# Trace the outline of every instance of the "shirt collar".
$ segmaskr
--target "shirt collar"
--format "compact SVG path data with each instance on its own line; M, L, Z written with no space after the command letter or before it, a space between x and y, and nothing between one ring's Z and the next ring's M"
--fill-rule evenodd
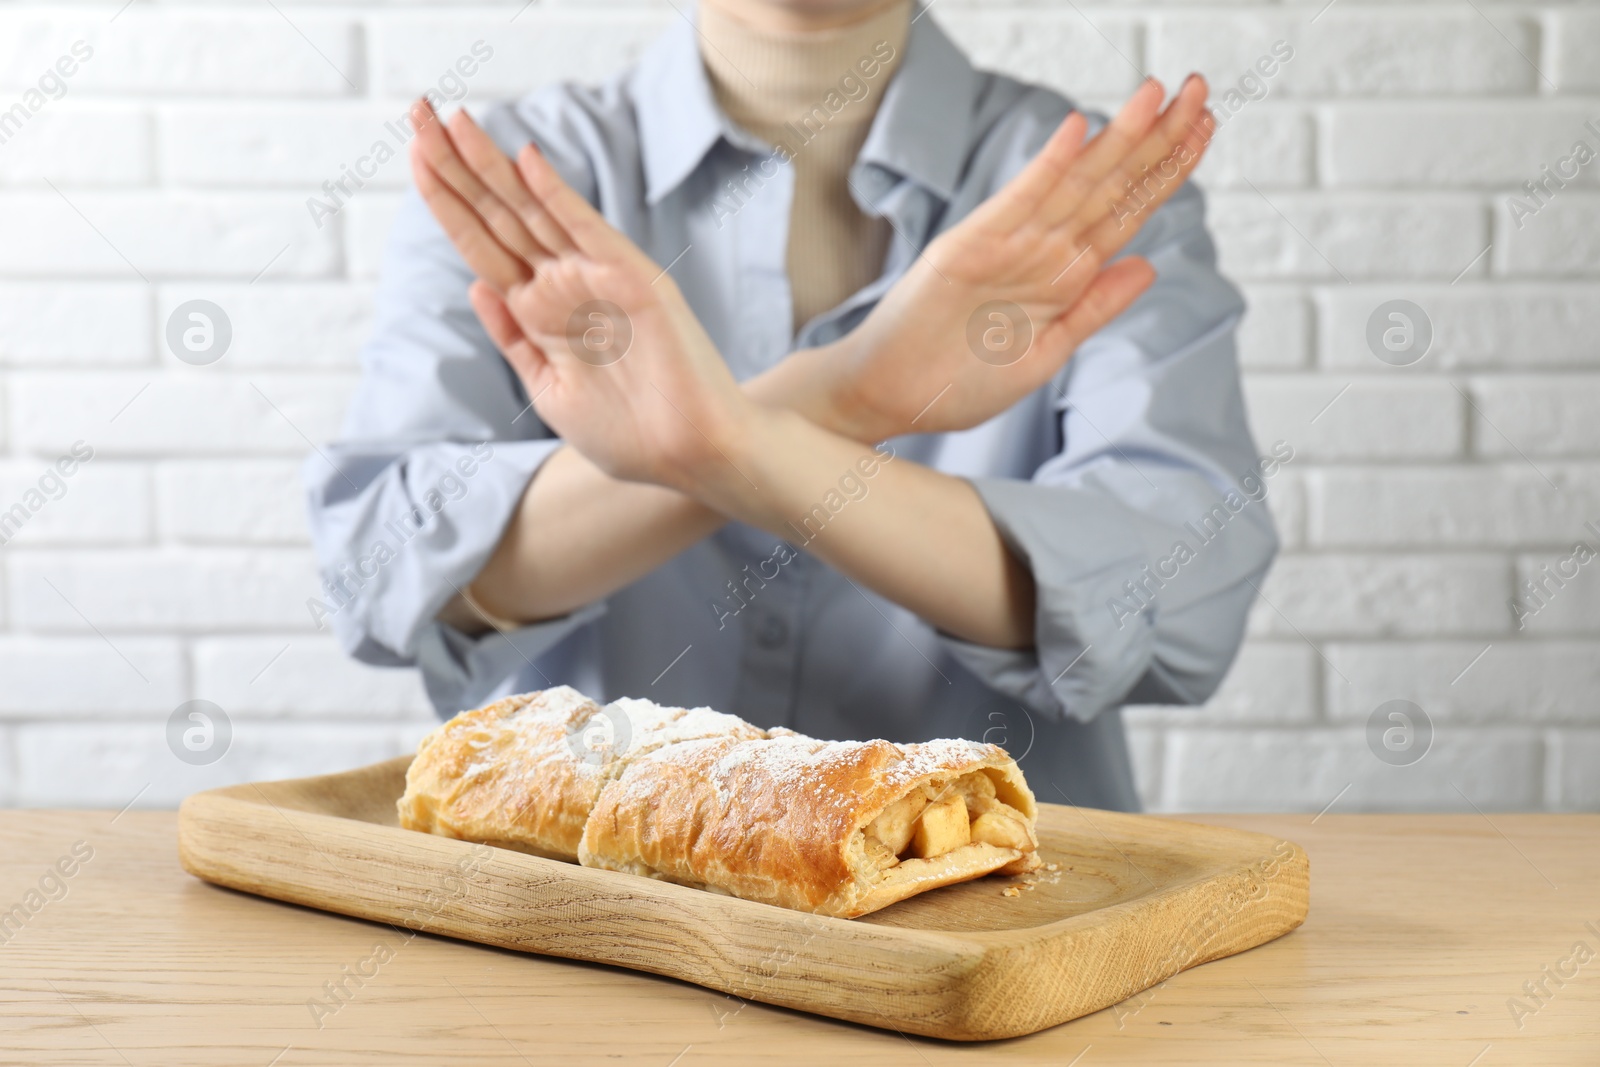
M973 102L980 78L970 63L919 4L910 27L904 59L887 90L857 160L874 163L918 182L947 201L952 198L968 152ZM688 179L720 139L744 141L718 106L700 56L696 29L688 17L676 23L642 55L632 77L632 93L636 110L648 202L655 204Z
M901 66L888 88L857 160L878 164L915 181L947 201L953 198L969 150L973 103L979 88L979 76L968 60L927 13L927 7L919 4L913 17Z
M687 16L675 24L643 53L632 77L632 93L636 110L648 202L654 205L684 181L728 129L728 122L717 105L698 50L697 30Z

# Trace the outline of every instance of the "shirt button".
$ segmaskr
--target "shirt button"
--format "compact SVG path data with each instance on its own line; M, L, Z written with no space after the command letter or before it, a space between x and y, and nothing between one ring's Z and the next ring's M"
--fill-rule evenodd
M768 649L775 649L783 645L788 640L789 632L787 624L780 618L774 615L768 615L760 623L755 634L757 643L762 647Z

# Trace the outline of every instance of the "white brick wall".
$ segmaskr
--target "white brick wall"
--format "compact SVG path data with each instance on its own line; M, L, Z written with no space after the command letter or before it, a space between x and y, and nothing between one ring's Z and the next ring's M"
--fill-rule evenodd
M1260 444L1289 441L1297 457L1270 486L1285 545L1232 675L1206 709L1137 709L1130 714L1141 789L1158 809L1600 808L1600 560L1584 566L1518 629L1506 602L1521 582L1550 573L1581 539L1599 546L1600 430L1600 160L1519 225L1506 200L1600 125L1600 15L1580 4L1255 0L941 0L933 14L985 64L1051 83L1099 107L1113 107L1147 69L1170 81L1198 67L1222 99L1279 40L1294 48L1252 100L1237 97L1203 173L1223 262L1251 299L1240 350ZM14 504L76 440L95 454L0 552L0 804L172 805L190 790L227 781L336 769L404 751L431 720L415 676L353 665L304 613L313 580L296 471L307 444L333 434L352 386L377 263L406 167L396 159L320 230L303 204L479 38L496 52L468 82L473 101L615 69L678 15L662 0L492 2L280 0L276 8L231 2L54 5L0 2L0 112L81 40L94 52L0 153L0 510ZM208 368L177 362L162 338L171 310L196 297L223 305L235 329L229 354ZM224 707L235 731L229 754L209 767L181 764L166 750L166 718L181 702L200 698ZM1416 301L1432 320L1432 350L1412 367L1380 363L1364 340L1370 314L1391 299ZM1395 697L1416 701L1433 722L1432 750L1410 767L1381 763L1365 740L1368 716Z

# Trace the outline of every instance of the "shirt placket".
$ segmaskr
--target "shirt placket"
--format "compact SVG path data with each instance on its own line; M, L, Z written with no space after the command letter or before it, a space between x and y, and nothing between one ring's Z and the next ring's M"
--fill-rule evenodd
M741 350L736 366L753 374L773 366L790 351L793 335L793 298L787 271L787 239L794 184L793 169L788 165L777 166L771 178L762 178L763 162L771 157L759 143L738 135L747 167L730 168L722 189L742 200L732 220L738 267L734 282L738 296L735 312L739 326L738 334Z
M742 547L742 568L732 575L725 604L741 603L738 614L741 648L735 705L745 717L765 725L789 725L793 720L802 649L801 637L805 594L817 562L753 529L733 540ZM787 242L793 191L793 170L786 164L747 197L734 219L740 268L737 281L739 334L744 349L738 362L758 373L788 355L793 341L792 293L787 271ZM751 154L752 172L764 154Z
M802 626L805 601L817 562L792 550L784 551L775 540L772 552L755 560L734 577L734 585L744 602L738 616L742 641L735 703L743 716L765 726L793 725L803 649Z

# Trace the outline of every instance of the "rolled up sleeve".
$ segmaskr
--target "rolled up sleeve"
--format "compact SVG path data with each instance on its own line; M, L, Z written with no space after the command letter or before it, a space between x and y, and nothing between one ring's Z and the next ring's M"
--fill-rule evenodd
M599 604L507 634L467 635L436 620L437 613L484 567L539 467L560 445L538 421L519 382L483 330L466 296L472 276L414 191L404 198L386 251L373 332L362 353L362 376L338 441L315 452L303 466L312 538L323 586L308 608L319 626L331 626L346 651L368 664L420 667L431 700L442 713L477 703L506 678L604 610Z
M972 481L1006 543L1031 570L1036 586L1035 648L1025 651L988 648L945 637L952 654L991 686L1044 715L1086 720L1127 701L1192 704L1204 701L1220 684L1242 641L1248 608L1279 544L1265 500L1278 459L1258 457L1245 417L1233 337L1244 306L1239 293L1216 272L1214 245L1204 229L1204 197L1189 185L1156 214L1125 253L1144 255L1157 270L1157 281L1130 309L1083 345L1053 386L1062 447L1028 479L977 478Z

